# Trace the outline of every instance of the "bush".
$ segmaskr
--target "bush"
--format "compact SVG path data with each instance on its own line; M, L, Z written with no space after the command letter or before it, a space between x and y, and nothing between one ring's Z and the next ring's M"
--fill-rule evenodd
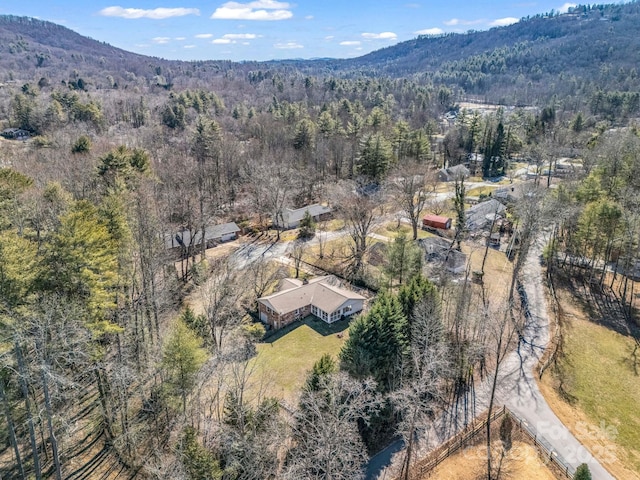
M577 469L573 477L573 480L592 480L592 476L589 469L587 464L583 463Z
M90 151L92 146L90 138L85 135L81 135L76 141L73 145L71 149L72 153L86 153Z
M40 135L33 137L33 143L36 147L41 148L47 148L52 146L52 142L48 137Z
M308 211L306 211L304 216L301 221L299 226L298 239L307 239L312 237L315 235L316 225L313 219Z

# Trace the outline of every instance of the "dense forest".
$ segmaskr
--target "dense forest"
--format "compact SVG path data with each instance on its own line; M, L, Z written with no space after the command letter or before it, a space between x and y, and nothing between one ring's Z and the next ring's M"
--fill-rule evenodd
M616 295L629 326L635 317L633 272L640 260L640 182L639 81L637 77L640 4L575 7L568 15L539 15L509 27L410 41L356 59L252 63L170 61L127 53L45 21L0 16L0 128L27 131L28 140L0 139L0 474L4 478L362 479L368 458L398 437L407 445L398 473L406 479L419 448L416 444L446 411L451 425L472 418L475 381L497 379L497 369L527 323L518 288L524 263L540 231L554 234L544 254L548 265ZM287 207L300 207L317 202L332 205L346 232L347 252L332 273L375 294L364 313L353 320L339 355L318 357L294 402L264 394L255 370L256 345L268 333L256 317L256 302L287 275L281 265L260 259L240 267L230 259L202 260L207 246L195 240L208 226L233 221L256 241L285 242L269 236L270 223ZM518 231L518 244L503 285L470 281L470 271L459 281L426 279L415 245L422 212L447 213L457 219L451 250L466 242L464 181L457 179L452 199L436 198L438 170L470 162L480 158L474 174L479 179L513 181L518 167L535 173L522 186L524 195L508 204L509 218ZM408 220L411 231L384 249L383 270L371 269L371 234L378 218L398 212ZM166 248L166 238L187 230L191 241L176 252ZM185 297L203 291L202 312L186 307ZM558 181L559 158L568 157L576 168ZM471 99L484 101L488 110L462 107ZM299 235L313 237L316 224Z

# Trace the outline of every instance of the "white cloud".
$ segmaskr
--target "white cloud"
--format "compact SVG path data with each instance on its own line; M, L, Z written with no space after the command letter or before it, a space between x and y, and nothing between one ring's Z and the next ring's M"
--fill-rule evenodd
M184 45L184 47L182 48L189 49L196 48L196 45L192 45L194 44L190 45Z
M296 42L287 42L285 43L280 43L274 44L274 47L278 49L300 49L304 48L304 46Z
M395 40L397 38L397 34L393 32L383 32L379 33L362 33L362 37L369 39Z
M151 40L155 43L158 44L165 44L169 43L170 39L169 37L155 37Z
M359 41L343 41L338 45L345 46L357 46L361 44L361 42Z
M182 41L186 40L186 37L175 37L175 40L178 41Z
M141 18L156 19L164 19L172 17L177 17L189 15L200 15L199 9L195 8L164 8L148 9L126 8L118 6L111 6L103 9L98 13L102 16L119 17L129 19L137 19Z
M444 33L442 29L435 27L436 28L432 28L415 31L414 34L419 35L440 35Z
M213 36L213 34L207 33L205 34L197 34L196 33L195 38L201 39L205 39L212 38Z
M557 9L561 13L568 13L569 9L577 6L577 4L573 3L566 3Z
M261 37L261 35L259 35L248 33L245 33L241 34L224 34L221 38L234 40L241 39L255 39Z
M257 0L246 4L230 1L217 8L211 16L212 19L239 20L273 21L290 19L294 15L290 10L291 6L289 3L272 0Z
M314 16L312 15L308 15L304 17L306 20L310 20L314 19Z
M471 20L465 20L456 18L452 18L452 19L442 22L446 25L449 26L466 25L464 26L480 24L484 22L485 21L481 19Z
M324 39L328 41L329 41L335 38L336 37L332 35L328 35L327 37L326 35Z
M514 17L506 17L504 18L497 19L489 23L490 26L506 26L514 24L520 21L518 19Z
M263 35L259 35L250 33L244 33L242 34L225 34L220 38L212 40L212 43L217 44L233 44L237 43L237 40L249 40L259 38ZM244 42L243 44L248 44L248 42Z

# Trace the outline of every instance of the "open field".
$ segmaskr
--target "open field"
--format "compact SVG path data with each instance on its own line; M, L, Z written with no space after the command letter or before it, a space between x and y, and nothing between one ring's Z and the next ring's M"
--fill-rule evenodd
M481 445L461 452L448 458L421 480L473 480L486 478L486 456L475 454L485 447ZM517 480L525 479L546 480L556 480L556 476L548 469L534 448L526 443L522 442L514 442L510 453L504 463L504 469L500 478L506 480L510 479Z
M254 360L257 376L265 378L268 383L267 390L267 395L293 402L304 382L308 372L316 361L324 354L330 354L337 360L337 356L348 335L349 320L343 320L330 325L311 316L284 328L257 345L257 355Z
M562 288L556 288L561 307L560 316L564 341L563 346L564 356L560 358L557 367L549 370L540 383L541 391L556 414L573 433L617 479L640 480L640 387L639 372L640 368L639 349L635 351L635 341L631 338L592 322L570 291Z

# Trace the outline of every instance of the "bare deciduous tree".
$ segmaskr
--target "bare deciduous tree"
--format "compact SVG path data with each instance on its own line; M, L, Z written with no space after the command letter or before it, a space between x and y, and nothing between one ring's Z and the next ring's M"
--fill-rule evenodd
M328 480L351 480L364 478L364 464L368 458L358 430L358 421L364 420L375 411L377 405L375 385L372 381L356 382L343 373L323 375L319 380L319 389L315 391L305 391L301 398L299 408L294 412L293 439L295 445L289 453L284 478L292 480L303 478L322 478Z
M417 240L417 234L420 223L420 217L430 194L434 191L435 183L431 181L433 177L433 173L427 171L428 167L423 164L415 164L408 167L402 168L402 171L391 177L387 184L387 188L393 197L396 205L409 220L412 226L413 240Z

